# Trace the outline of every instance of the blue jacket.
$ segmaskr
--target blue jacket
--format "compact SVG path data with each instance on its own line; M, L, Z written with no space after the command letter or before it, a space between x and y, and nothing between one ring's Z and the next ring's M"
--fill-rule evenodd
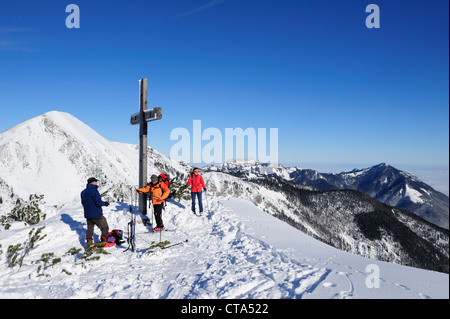
M102 202L100 194L98 191L98 186L91 184L87 184L86 189L81 192L81 200L84 210L84 215L86 219L94 219L103 216L103 214L101 206L108 206L108 202Z

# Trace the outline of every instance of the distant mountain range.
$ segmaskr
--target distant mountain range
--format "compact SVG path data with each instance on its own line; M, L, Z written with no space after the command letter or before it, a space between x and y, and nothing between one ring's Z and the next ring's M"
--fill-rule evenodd
M286 222L307 234L337 248L370 258L448 273L449 261L449 231L425 220L404 209L393 207L392 203L400 204L404 203L437 205L439 198L432 188L410 175L383 164L371 168L338 174L322 174L312 170L247 162L243 163L229 163L205 168L202 173L207 184L206 202L210 196L243 198L251 201L266 212ZM108 141L85 124L69 114L55 111L28 120L0 134L0 216L9 213L17 201L26 200L30 194L44 194L46 205L57 211L68 202L77 201L88 177L95 176L100 180L99 189L104 199L111 201L130 202L133 188L138 182L138 146ZM148 152L148 175L164 172L181 181L186 181L192 166L177 162L150 148ZM377 197L391 202L384 204L372 197ZM435 220L446 220L439 213ZM447 196L447 224L448 228L448 200Z
M409 173L399 170L385 163L379 164L369 168L353 170L349 172L335 173L321 173L315 170L261 163L257 161L235 161L207 167L206 170L251 176L256 175L266 175L275 176L300 185L311 187L311 189L322 190L351 189L360 191L383 203L408 210L428 221L449 230L449 197L433 188Z

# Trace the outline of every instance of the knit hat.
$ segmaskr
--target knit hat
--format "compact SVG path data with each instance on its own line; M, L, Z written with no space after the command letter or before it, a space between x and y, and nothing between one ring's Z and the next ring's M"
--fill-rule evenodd
M96 178L92 177L88 179L87 182L89 184L94 183L92 182L97 182L98 180Z

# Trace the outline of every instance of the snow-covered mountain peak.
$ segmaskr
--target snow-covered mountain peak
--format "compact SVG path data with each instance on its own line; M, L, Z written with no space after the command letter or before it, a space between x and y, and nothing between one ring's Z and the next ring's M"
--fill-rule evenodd
M138 185L138 149L136 145L117 143L107 140L90 127L72 115L64 112L52 111L26 121L0 134L0 179L12 190L13 194L9 194L4 188L0 196L7 198L26 198L31 194L39 193L44 194L47 204L61 205L74 198L79 196L80 191L84 188L87 178L94 176L100 180L100 190L121 199L129 193L130 185ZM157 172L156 164L170 172L187 170L178 163L166 158L159 153L149 148L148 156L149 168L149 174Z
M51 189L54 193L48 191L47 198L58 203L58 197L66 198L67 194L71 192L71 188L78 188L84 184L76 177L77 173L76 167L70 164L75 155L65 152L77 146L75 135L81 136L75 128L80 125L75 119L62 121L69 116L64 116L58 112L51 112L26 121L0 134L0 160L1 164L0 175L14 190L20 197L24 198L40 189ZM64 128L64 124L70 127Z

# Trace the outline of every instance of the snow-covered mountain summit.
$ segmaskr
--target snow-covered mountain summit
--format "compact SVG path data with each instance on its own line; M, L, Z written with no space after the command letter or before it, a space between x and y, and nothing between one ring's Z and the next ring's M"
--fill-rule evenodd
M53 205L61 205L79 196L80 191L84 188L87 178L94 176L100 180L100 191L107 194L114 200L127 198L130 191L130 185L138 185L138 149L136 145L125 144L108 141L87 125L70 114L56 111L52 111L24 122L0 134L0 196L4 200L0 208L8 209L17 198L26 198L31 194L44 194L46 203ZM169 172L185 172L187 168L149 148L149 174L158 172L155 164Z

